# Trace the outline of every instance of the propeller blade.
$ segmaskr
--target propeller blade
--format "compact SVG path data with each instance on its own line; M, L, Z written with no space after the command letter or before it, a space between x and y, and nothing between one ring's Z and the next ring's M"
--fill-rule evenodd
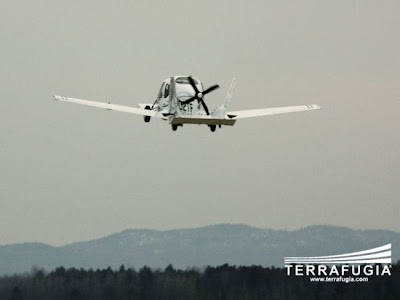
M205 103L203 99L199 99L200 103L201 102L204 109L207 115L209 115L209 111L208 108Z
M192 76L189 76L188 79L190 84L194 90L197 95L199 92L199 90L198 90L194 80L193 80Z
M197 99L197 96L196 95L192 97L187 100L183 101L180 102L183 104L187 104Z
M207 94L219 88L219 85L214 85L208 88L204 91L203 90L203 95Z

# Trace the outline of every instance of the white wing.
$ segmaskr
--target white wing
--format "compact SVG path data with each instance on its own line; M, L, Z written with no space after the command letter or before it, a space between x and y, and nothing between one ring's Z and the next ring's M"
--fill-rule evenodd
M54 95L54 99L57 100L62 101L79 104L89 106L101 108L109 110L113 110L118 111L135 114L146 116L157 117L162 118L164 117L162 113L157 111L144 109L145 108L138 108L107 103L93 101L67 97Z
M319 109L321 108L319 105L315 104L310 104L312 105L291 106L285 107L271 108L259 109L247 110L235 111L227 112L227 117L233 119L247 118L254 117L264 116L278 114L294 112L298 112L302 111Z

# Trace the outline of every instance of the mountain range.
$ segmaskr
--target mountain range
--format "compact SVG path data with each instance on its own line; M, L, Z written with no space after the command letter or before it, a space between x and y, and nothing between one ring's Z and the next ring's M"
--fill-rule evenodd
M28 243L5 245L0 246L0 275L27 272L31 270L33 266L50 270L60 266L82 268L118 268L122 265L138 269L146 265L152 268L164 268L171 263L176 268L184 269L192 267L201 268L209 265L215 266L227 263L233 265L254 265L283 267L284 256L317 256L332 255L365 250L391 243L393 263L400 259L400 233L384 230L354 230L349 228L323 225L315 225L292 231L282 230L264 229L238 224L219 224L204 227L161 231L145 229L132 229L93 240L68 244L63 246L55 247L41 243Z

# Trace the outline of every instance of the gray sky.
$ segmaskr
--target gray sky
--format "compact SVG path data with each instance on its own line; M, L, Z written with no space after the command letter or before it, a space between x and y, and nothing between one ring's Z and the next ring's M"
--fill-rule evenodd
M39 241L57 245L94 238L129 228L173 229L225 222L244 223L261 227L294 229L313 224L329 224L359 228L379 228L400 231L400 150L399 127L400 92L400 1L189 1L172 1L1 1L0 20L0 93L2 108L0 123L0 244L29 241ZM153 102L163 79L175 74L191 74L201 79L206 86L219 82L221 88L206 98L209 108L222 104L232 77L239 78L231 105L233 110L317 103L322 105L323 110L251 119L239 120L233 128L227 127L212 134L207 127L185 126L174 133L165 121L155 120L147 124L138 116L53 101L51 95L56 94L134 106L139 102Z

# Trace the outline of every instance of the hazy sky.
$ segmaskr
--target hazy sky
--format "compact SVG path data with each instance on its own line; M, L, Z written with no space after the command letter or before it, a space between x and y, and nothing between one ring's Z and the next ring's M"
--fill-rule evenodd
M0 96L2 108L0 122L0 244L29 241L38 241L58 245L74 241L91 239L129 228L173 229L225 222L248 224L261 227L294 229L313 224L330 224L355 228L380 228L400 231L400 34L400 1L187 1L0 1ZM176 74L191 74L201 79L206 86L218 83L222 87L205 98L210 108L223 103L231 78L236 77L238 81L231 105L232 110L318 103L323 110L240 120L233 127L225 127L213 134L206 126L185 126L174 133L166 122L157 119L145 125L142 117L54 101L51 95L56 94L134 106L139 102L153 102L163 79Z

